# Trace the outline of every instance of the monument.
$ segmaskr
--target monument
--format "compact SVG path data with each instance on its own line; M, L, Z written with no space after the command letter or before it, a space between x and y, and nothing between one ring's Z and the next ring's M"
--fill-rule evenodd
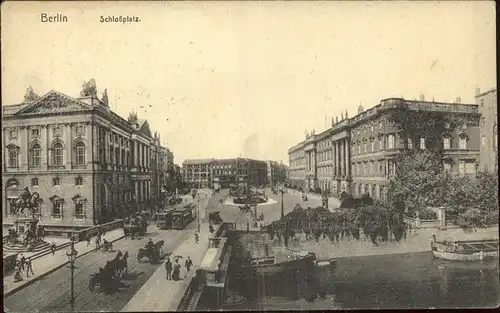
M4 243L4 250L9 251L23 252L43 250L49 246L49 244L43 240L44 234L44 229L39 223L40 214L39 209L41 200L40 195L36 192L31 193L27 187L25 187L18 198L14 203L14 214L16 218L13 229L9 229L9 234L7 242Z

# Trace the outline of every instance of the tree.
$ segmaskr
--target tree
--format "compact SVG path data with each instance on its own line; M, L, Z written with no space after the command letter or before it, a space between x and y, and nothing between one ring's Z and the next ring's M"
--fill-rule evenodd
M439 206L444 204L442 195L447 193L447 187L450 176L442 170L439 158L433 153L425 150L423 151L405 151L395 158L396 166L396 170L395 177L389 182L389 193L391 201L403 201L407 210L411 214L428 206Z

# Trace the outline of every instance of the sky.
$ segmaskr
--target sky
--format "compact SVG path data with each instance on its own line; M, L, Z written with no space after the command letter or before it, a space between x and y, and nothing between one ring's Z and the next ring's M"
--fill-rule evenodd
M107 88L111 108L125 119L132 110L149 121L152 130L160 133L162 143L173 151L176 164L191 158L220 158L241 157L288 162L287 149L303 140L306 130L324 131L333 117L348 110L349 117L356 115L360 103L365 109L375 106L384 98L397 97L416 100L422 93L426 99L446 102L461 97L463 103L474 103L475 86L485 90L496 87L495 2L478 1L403 2L331 2L102 2L2 3L1 19L2 57L2 105L20 103L29 84L41 95L53 89L77 98L84 80L96 79L99 96ZM128 15L140 18L138 23L100 23L100 16ZM68 17L68 23L40 23L40 13L59 13Z

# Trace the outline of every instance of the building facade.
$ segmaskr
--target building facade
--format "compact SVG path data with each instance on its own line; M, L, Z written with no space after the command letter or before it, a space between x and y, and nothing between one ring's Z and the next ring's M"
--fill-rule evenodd
M56 91L51 91L43 96L15 105L2 106L4 158L2 180L4 189L2 193L3 225L12 225L14 220L14 203L18 198L23 188L28 187L30 192L38 192L42 198L39 213L40 223L50 230L88 227L97 223L124 216L131 211L146 209L152 198L152 164L155 142L146 120L140 120L132 113L127 121L110 110L105 95L101 100L94 95L75 98Z
M347 118L347 112L332 122L331 127L318 135L313 132L306 135L306 139L288 150L290 164L288 185L306 190L317 190L326 191L338 196L343 192L356 196L367 194L374 198L381 199L386 197L388 184L395 171L394 159L403 149L430 149L424 138L402 138L400 129L390 117L396 108L403 102L411 110L419 110L441 112L460 117L461 124L449 125L442 138L443 163L446 170L462 174L472 174L476 172L479 160L479 115L477 105L471 105L458 103L442 103L400 99L383 99L380 104L365 111L360 105L357 115L352 118Z
M481 115L480 126L480 169L484 171L494 172L498 171L498 135L497 120L497 90L494 89L481 93L479 87L476 90L476 104Z
M243 158L232 158L230 159L197 159L185 160L183 163L183 181L192 188L228 188L235 185L248 183L251 185L258 186L266 184L267 180L267 165L265 161L261 161Z
M285 165L281 162L279 163L275 161L266 161L267 169L267 184L274 185L281 184L286 182L286 177L287 169Z

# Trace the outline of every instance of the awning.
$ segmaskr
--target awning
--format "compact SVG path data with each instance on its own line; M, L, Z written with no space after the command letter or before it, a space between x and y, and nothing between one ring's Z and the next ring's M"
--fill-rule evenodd
M7 199L10 200L15 200L19 199L19 196L8 196Z
M56 195L53 196L49 198L52 202L56 203L57 202L62 202L64 199Z

